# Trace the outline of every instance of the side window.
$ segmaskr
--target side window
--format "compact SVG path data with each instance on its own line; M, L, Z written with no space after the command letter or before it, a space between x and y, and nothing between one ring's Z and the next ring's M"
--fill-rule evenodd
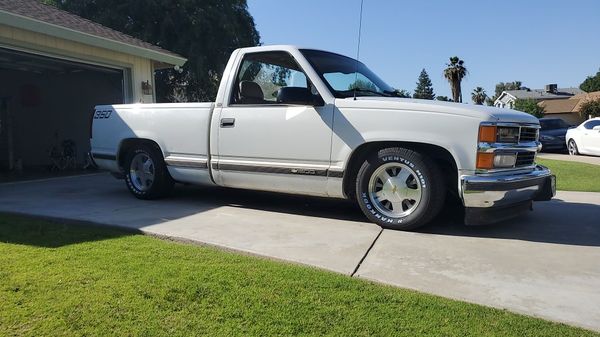
M594 121L590 121L584 124L584 128L589 129L587 130L592 130L594 127L599 126L600 126L600 121L596 120L592 120Z
M284 87L291 87L308 88L309 84L307 78L290 54L279 51L275 52L254 53L245 55L237 74L230 103L235 104L276 104L279 90Z

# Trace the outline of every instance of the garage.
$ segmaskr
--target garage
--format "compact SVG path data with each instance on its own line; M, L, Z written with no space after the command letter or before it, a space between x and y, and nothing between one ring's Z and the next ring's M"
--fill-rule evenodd
M5 171L56 171L75 170L86 166L86 154L89 150L89 124L92 107L99 103L124 103L124 70L80 63L12 50L0 48L0 94L1 98L0 131L0 165Z
M91 115L95 106L101 104L130 103L155 103L154 72L161 69L181 67L187 61L183 57L154 45L80 17L34 0L0 0L0 182L13 179L78 173L90 166L88 159Z

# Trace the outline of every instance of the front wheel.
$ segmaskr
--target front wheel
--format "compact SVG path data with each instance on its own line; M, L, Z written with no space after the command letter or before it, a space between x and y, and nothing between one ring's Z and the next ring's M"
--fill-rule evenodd
M357 200L362 211L371 221L385 228L403 230L411 230L427 224L439 213L443 206L446 193L445 186L438 167L430 158L412 150L401 148L387 148L379 151L371 156L364 162L359 171L356 182Z
M161 153L155 149L144 144L141 144L129 152L126 161L126 171L125 180L128 188L135 197L146 200L155 199L165 196L172 188L174 183L168 172L167 168Z
M579 153L578 148L576 143L572 138L568 143L568 150L570 155L578 155Z

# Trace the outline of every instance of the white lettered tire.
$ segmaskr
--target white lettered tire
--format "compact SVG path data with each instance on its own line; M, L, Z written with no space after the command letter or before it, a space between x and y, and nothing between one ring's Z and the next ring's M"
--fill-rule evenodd
M362 165L357 175L356 188L357 201L364 214L373 222L384 228L403 230L411 230L426 225L439 213L443 206L446 194L445 186L438 167L433 160L422 154L409 149L396 147L382 149L370 156Z
M125 162L125 182L130 192L137 198L146 200L157 199L163 197L169 193L173 187L174 183L168 172L167 168L161 153L156 149L145 144L139 144L128 153Z

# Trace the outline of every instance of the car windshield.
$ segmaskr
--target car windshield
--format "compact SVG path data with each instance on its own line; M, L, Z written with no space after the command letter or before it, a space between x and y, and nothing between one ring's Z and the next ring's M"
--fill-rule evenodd
M322 79L337 98L344 98L356 96L373 96L396 97L398 96L396 91L382 80L363 64L351 58L337 54L323 51L303 49L301 51Z
M548 130L559 129L568 128L571 126L568 124L560 119L545 119L547 120L542 119L541 121L540 119L540 125L542 130Z

